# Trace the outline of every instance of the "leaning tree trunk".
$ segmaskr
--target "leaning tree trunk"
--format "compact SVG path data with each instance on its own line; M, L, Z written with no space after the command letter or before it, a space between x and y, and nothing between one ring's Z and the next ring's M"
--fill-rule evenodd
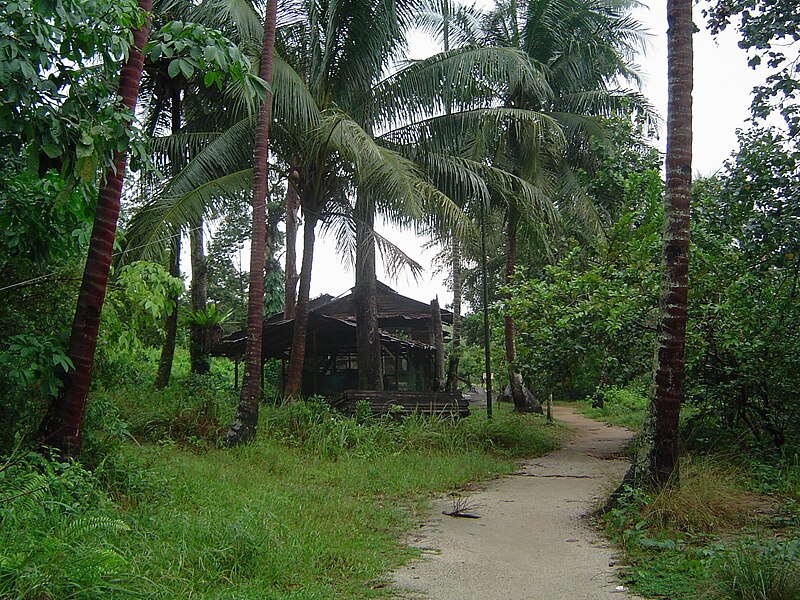
M504 336L506 360L508 366L509 388L515 412L542 412L526 396L521 375L516 368L516 352L514 334L514 321L507 311L504 317ZM505 277L505 285L511 285L516 265L516 244L519 215L512 207L508 213L506 248Z
M648 413L643 431L644 445L636 467L638 481L664 485L677 474L678 426L684 379L684 358L687 311L691 168L692 156L692 89L693 85L692 4L690 0L668 0L667 8L668 32L668 95L666 177L660 305L660 316Z
M287 186L286 198L285 241L286 254L285 259L285 282L284 305L284 319L291 319L295 318L295 310L297 299L297 287L298 277L296 267L296 245L298 225L299 196L293 184L294 177L290 177Z
M100 320L109 273L127 161L127 152L116 152L114 158L114 166L105 174L105 182L99 191L91 238L69 342L68 354L74 365L73 369L61 375L64 384L58 396L51 404L38 432L39 440L46 445L52 447L66 457L75 457L80 453L83 417L90 382ZM119 93L123 104L133 115L138 95L143 67L142 49L147 42L149 20L133 33L133 43L129 50L127 61L120 72ZM140 11L148 15L152 7L152 0L138 0Z
M454 235L452 243L452 262L453 308L452 337L451 350L448 364L446 390L450 392L454 392L458 390L458 371L460 356L459 356L461 340L461 307L462 291L461 262L461 248L460 241Z
M374 229L374 207L361 191L358 197L362 210L357 210L356 235L356 265L354 299L357 335L358 389L367 390L383 390L383 369L376 295L377 291L377 280Z
M190 253L192 273L191 292L191 312L204 312L207 307L207 285L208 275L207 260L205 254L203 233L204 223L201 217L194 224L190 230ZM207 356L206 339L206 331L202 324L191 322L190 327L190 338L189 343L191 372L197 374L207 374L210 367Z
M299 398L302 391L302 381L305 359L305 355L309 309L309 300L315 240L315 229L317 220L316 213L304 211L304 233L303 256L300 275L299 288L294 325L293 339L286 382L284 392L284 398L290 400Z
M258 419L258 406L261 394L262 342L266 229L267 173L268 146L272 96L271 90L266 96L259 113L255 135L253 159L252 233L248 299L247 332L244 374L237 413L224 439L226 444L233 445L248 442L254 437ZM265 17L261 60L259 76L271 86L272 78L272 63L275 35L277 0L268 0Z
M172 310L165 320L165 337L155 380L154 387L159 390L165 388L169 383L175 350L178 326L179 293L172 298L174 305ZM170 255L170 276L180 278L180 233L177 233L172 244Z

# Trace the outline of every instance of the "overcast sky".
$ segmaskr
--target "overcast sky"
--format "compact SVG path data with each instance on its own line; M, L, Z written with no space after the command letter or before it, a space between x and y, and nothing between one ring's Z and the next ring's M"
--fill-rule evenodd
M694 114L694 172L704 175L713 174L736 147L736 129L745 126L750 102L750 90L764 78L747 67L745 54L737 45L737 39L733 31L729 31L715 40L705 30L699 7L695 6L695 21L702 30L694 36L695 53ZM665 119L666 113L667 86L666 65L666 0L653 0L648 7L637 10L635 15L651 34L650 49L639 61L644 77L644 92ZM347 268L336 254L330 241L319 235L315 257L311 291L313 297L322 293L340 294L345 292L354 284L352 269ZM429 269L417 283L404 274L394 281L383 278L386 283L406 295L426 302L438 295L441 305L452 303L452 294L446 290L442 276L434 276ZM425 266L429 266L433 251L423 252L424 240L418 240L409 232L387 231L380 232ZM439 51L435 44L416 35L410 38L412 58L423 58ZM663 152L665 144L665 135L657 142Z

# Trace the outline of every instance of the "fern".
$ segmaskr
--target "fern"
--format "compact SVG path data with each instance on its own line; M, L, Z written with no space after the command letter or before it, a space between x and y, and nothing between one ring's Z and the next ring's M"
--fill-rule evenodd
M97 598L115 594L126 596L147 596L139 589L153 583L133 576L127 560L113 544L114 540L130 531L130 527L116 515L115 508L94 475L76 463L64 463L48 460L38 455L30 455L7 460L0 470L0 599L37 600L43 598Z
M7 486L0 485L0 509L7 508L11 508L24 511L33 511L41 502L49 488L46 477L36 473L29 473L27 478L22 479L16 478Z

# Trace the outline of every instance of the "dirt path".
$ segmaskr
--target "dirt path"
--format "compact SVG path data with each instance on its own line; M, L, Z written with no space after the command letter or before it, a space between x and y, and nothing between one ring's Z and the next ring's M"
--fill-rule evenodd
M456 518L442 515L442 511L452 511L453 500L443 498L434 504L428 520L411 542L423 550L423 558L392 574L398 598L427 598L433 600L587 600L635 598L632 594L617 589L619 582L614 575L615 555L601 537L581 520L581 516L593 509L601 498L615 488L627 469L627 461L615 458L632 434L625 429L601 424L577 414L570 407L555 407L554 415L556 419L567 423L576 429L576 435L561 451L525 462L516 474L493 482L484 490L468 495L471 511L480 515L480 519Z

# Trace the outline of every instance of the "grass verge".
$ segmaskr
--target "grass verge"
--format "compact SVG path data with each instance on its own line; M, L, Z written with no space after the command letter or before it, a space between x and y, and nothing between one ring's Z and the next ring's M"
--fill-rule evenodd
M757 470L721 457L684 457L680 466L680 481L656 492L633 490L628 498L606 515L606 527L612 539L623 549L629 565L623 572L624 581L637 593L648 598L753 600L799 600L800 595L800 515L797 511L797 498L788 492L767 496L753 492L762 488L761 475L765 469Z

